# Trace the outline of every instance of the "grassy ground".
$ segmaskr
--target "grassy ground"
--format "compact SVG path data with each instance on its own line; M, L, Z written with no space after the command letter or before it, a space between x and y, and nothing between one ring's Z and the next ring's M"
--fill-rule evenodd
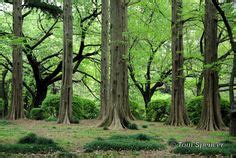
M224 140L228 140L236 142L236 137L229 137L228 131L209 132L196 130L196 127L176 127L166 126L161 123L157 123L141 121L135 121L135 123L139 125L139 130L126 130L118 131L108 130L104 130L101 128L97 128L96 125L100 122L97 120L81 120L80 124L74 125L61 125L54 122L37 121L29 120L21 120L17 121L10 121L12 122L4 121L0 121L0 144L15 143L22 137L26 135L27 133L32 132L40 136L51 138L62 147L71 152L82 153L84 144L88 143L98 137L108 137L112 135L119 134L125 134L123 135L141 133L150 135L154 136L158 136L162 138L167 142L169 138L174 138L180 141L187 142L185 141L208 143L214 143L219 142ZM168 148L167 150L159 152L159 154L166 155L173 155ZM142 152L132 152L132 154L142 155ZM147 125L149 128L142 128L142 125Z

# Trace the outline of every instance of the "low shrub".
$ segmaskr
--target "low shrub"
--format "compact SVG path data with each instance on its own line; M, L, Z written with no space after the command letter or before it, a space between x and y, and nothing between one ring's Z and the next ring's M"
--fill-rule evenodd
M132 142L124 140L119 141L115 140L104 140L102 141L96 140L88 144L86 144L85 148L86 152L91 152L97 150L102 150L104 151L113 150L117 151L128 150L138 151L143 150L162 150L166 147L164 145L159 143L153 142Z
M164 122L168 119L170 104L170 102L169 98L167 99L159 99L149 103L148 105L146 117L147 121L151 121Z
M201 116L201 112L203 103L203 96L198 96L193 98L188 101L187 102L187 108L189 117L192 123L196 125L199 121ZM228 100L223 98L221 98L220 103L221 107L221 111L222 117L223 120L226 125L229 125L230 119L230 104Z
M138 128L137 124L133 123L129 123L127 127L129 129L134 130L138 130Z
M33 108L32 110L31 108L30 114L30 118L36 120L43 120L45 118L44 115L44 110L41 108Z
M16 144L0 144L0 152L15 154L28 154L26 153L43 154L50 153L58 151L64 151L63 149L56 144L53 140L48 138L40 137L33 133L30 133L25 136L19 139L18 143Z
M188 101L187 102L187 109L189 118L194 125L198 124L198 121L199 123L202 107L203 102L203 98L202 96L199 96L192 98Z
M35 143L37 139L37 138L36 134L32 133L30 133L25 136L19 139L18 143L21 144L35 144Z
M65 151L66 152L62 152L58 153L57 154L55 158L76 158L79 156L75 153L73 153Z
M59 151L63 151L63 149L55 145L47 145L31 144L0 144L0 153L4 153L19 154L25 154L30 153L37 154L41 153L42 154L50 153Z
M148 128L148 125L142 125L142 128Z
M53 122L57 121L57 118L54 116L49 116L46 120L46 121Z
M47 96L43 102L41 108L44 109L46 118L53 117L57 118L59 111L60 102L60 98L59 95L47 95Z
M87 99L81 98L78 96L74 95L73 97L72 110L73 119L73 123L77 122L81 119L93 119L97 117L99 112L99 111L96 105L93 101ZM54 117L56 118L58 116L60 103L60 96L58 95L48 95L46 99L44 101L42 105L43 110L44 109L46 117L48 118L50 117Z
M104 138L97 139L85 145L84 148L86 152L90 152L98 150L106 151L111 150L115 151L130 150L134 151L147 150L163 150L167 147L165 145L160 143L160 141L153 139L154 138L143 134L137 134L135 135L128 135L130 136L124 135L116 135L109 137L111 138L103 139Z
M80 116L73 115L77 118L80 119L93 119L97 118L98 114L99 114L99 110L95 103L95 102L92 101L88 99L82 98L78 96L74 96L73 101L73 107L74 109L79 111L79 107L81 107L82 114L80 118ZM77 109L76 106L74 106L74 103L77 103ZM80 113L78 112L77 112L78 114Z
M55 142L51 139L42 137L38 137L38 140L37 138L36 144L44 144L48 145L55 144Z
M140 120L144 120L145 118L146 110L145 112L145 107L143 106L144 107L141 106L136 102L130 100L129 103L130 108L131 112L136 119Z
M156 141L160 141L161 139L157 137L149 136L145 134L135 134L131 135L114 135L108 138L111 140L112 138L113 140L126 139L136 141L134 140L147 141L151 141L149 140Z
M139 135L135 135L134 138L141 141L148 141L152 139L152 138L144 134L137 134Z
M18 143L21 144L34 144L49 145L54 145L56 144L53 140L48 138L40 137L33 133L30 133L25 136L19 139Z
M233 144L233 142L228 140L223 140L225 141L221 141L220 143L227 144Z
M235 155L236 153L236 143L232 144L223 144L223 146L221 147L198 147L194 146L190 147L185 147L179 146L174 149L174 153L183 154L193 154L209 156L222 155L226 156Z
M177 147L178 148L174 149L174 153L185 154L194 154L209 155L217 155L221 154L221 151L219 149L215 148L205 148L201 149L196 147L187 148Z

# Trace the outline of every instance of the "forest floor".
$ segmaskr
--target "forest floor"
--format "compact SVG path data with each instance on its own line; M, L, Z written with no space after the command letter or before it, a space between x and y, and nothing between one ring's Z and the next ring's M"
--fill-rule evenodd
M7 123L0 123L0 144L12 144L16 143L19 139L25 135L30 132L34 133L40 136L51 138L62 147L68 151L73 152L80 154L83 154L84 152L83 146L87 143L94 140L98 137L107 137L118 134L121 135L136 134L140 133L149 135L154 136L159 136L167 142L169 138L174 138L182 142L186 142L190 141L193 142L212 143L216 143L224 140L228 140L236 142L236 137L229 137L228 131L217 131L209 132L197 130L195 126L189 127L176 127L166 126L161 123L141 121L133 121L139 126L139 130L124 130L120 131L112 130L105 130L96 127L100 121L96 120L83 120L78 124L64 125L58 124L55 122L38 121L30 120L20 120L16 121L11 121ZM135 155L141 157L156 155L174 156L170 148L167 149L163 151L149 152L139 151L141 152L127 152L115 153L115 154L131 155ZM96 152L95 155L104 154L104 152ZM142 125L147 125L149 128L143 128ZM106 152L105 154L109 155L114 153Z

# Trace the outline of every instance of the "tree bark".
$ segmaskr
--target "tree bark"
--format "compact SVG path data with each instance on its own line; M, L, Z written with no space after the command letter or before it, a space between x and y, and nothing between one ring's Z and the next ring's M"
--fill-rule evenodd
M111 7L110 11L111 15L111 58L110 87L110 97L111 101L109 103L109 110L106 117L100 125L101 126L107 126L111 129L122 129L127 128L131 117L131 115L128 103L128 70L126 57L127 53L127 37L125 34L127 31L127 0L110 0Z
M126 114L126 118L127 116L128 120L135 120L135 117L132 115L129 104L129 93L128 70L128 49L129 51L128 42L128 6L129 5L127 0L123 0L122 5L123 12L122 17L122 25L123 45L123 53L121 54L122 64L121 71L123 71L123 77L120 76L123 82L122 84L121 82L121 86L123 85L123 104Z
M22 97L23 91L23 69L22 52L22 48L21 44L14 44L13 47L13 66L12 87L13 85L12 89L13 93L12 102L11 112L9 116L9 119L12 120L20 119L24 117L24 113L23 96ZM22 0L13 0L13 32L16 38L18 38L22 36Z
M219 5L216 0L212 0L213 3L215 7L219 13L222 18L223 21L226 27L230 41L231 47L234 53L233 64L233 66L230 79L229 93L230 99L231 108L230 127L230 135L235 136L236 136L236 99L235 94L236 94L234 90L235 90L235 88L234 84L236 80L235 77L236 79L236 42L234 38L232 29L226 16L224 11L223 11ZM234 0L235 4L234 2L233 7L236 7L236 1Z
M196 93L197 96L202 96L203 94L202 86L203 84L203 73L201 73L198 79L198 81L196 85L197 88Z
M231 46L233 50L234 54L233 59L233 67L231 72L230 83L229 91L230 99L231 108L230 121L230 135L232 136L236 136L236 89L235 91L236 85L235 87L236 81L236 41L231 40ZM235 4L236 6L236 2L235 0ZM230 38L233 39L233 37Z
M149 108L148 107L149 102L150 103L152 96L149 95L151 94L147 92L143 94L142 93L145 105L145 109Z
M209 130L207 131L216 130L220 130L224 129L225 126L222 120L220 108L219 93L219 87L218 83L219 78L217 70L215 70L214 64L217 60L217 13L215 8L211 0L205 0L205 21L204 23L205 31L204 64L205 62L204 75L204 104L202 108L202 111L200 121L197 128L203 130Z
M36 93L33 99L33 103L32 103L34 108L39 108L42 103L46 97L47 96L48 86L46 83L42 82L42 84L40 81L40 85L39 83L36 87Z
M236 136L236 93L234 89L236 88L233 86L236 82L236 52L234 52L233 66L231 74L230 85L229 89L230 97L231 110L230 119L230 135L232 136ZM235 46L234 46L236 49L236 43L235 41Z
M60 107L58 119L58 123L69 124L73 121L72 118L72 110L73 90L72 78L73 70L73 32L72 11L72 0L64 0L63 7L64 12L63 25L64 34L63 43L64 48L63 53L62 75L62 79L61 98Z
M100 119L104 120L107 112L108 112L109 96L109 0L102 0L102 36L101 59L101 83L100 90L101 106L100 115Z
M189 125L190 123L187 113L184 106L185 106L184 91L184 82L183 65L184 61L183 54L183 32L182 11L182 0L172 0L172 100L170 116L168 121L167 122L168 125L179 126L185 125Z
M3 94L4 106L3 117L6 117L8 113L8 103L9 105L8 98L9 100L8 96L9 86L9 81L6 81L6 77L8 72L8 70L6 70L3 72L2 81Z

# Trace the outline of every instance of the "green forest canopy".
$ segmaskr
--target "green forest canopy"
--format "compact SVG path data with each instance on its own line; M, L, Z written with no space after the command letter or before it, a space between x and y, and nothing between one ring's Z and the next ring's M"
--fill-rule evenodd
M5 69L9 71L6 78L7 82L11 80L12 60L12 44L19 43L23 45L24 75L24 88L25 106L29 109L40 106L46 97L39 99L38 97L44 95L39 87L47 83L46 91L48 95L54 91L58 94L61 85L60 81L61 77L60 64L62 60L63 45L62 16L62 6L61 2L34 2L30 1L23 7L23 16L24 20L23 31L23 37L19 39L15 39L12 33L12 14L11 5L7 3L1 3L0 48L1 74L4 74ZM171 5L170 1L163 0L153 1L131 1L128 10L128 30L124 35L128 37L129 49L126 59L128 60L129 64L136 81L143 89L149 82L151 87L155 86L158 82L159 86L156 89L151 101L162 98L170 98L172 77L171 74ZM74 83L74 94L93 100L99 105L100 86L101 36L101 1L85 1L73 1L73 35L74 39L73 43L74 63L75 66L73 79ZM205 11L203 2L195 0L183 0L183 20L184 26L183 33L184 39L184 68L185 88L185 97L187 100L195 96L202 95L203 89L202 75L204 68L212 65L204 65L203 51L204 15ZM218 30L218 59L214 65L219 74L220 97L228 99L228 87L233 57L228 35L224 24L219 15ZM144 100L132 77L129 77L129 97L131 101L135 101L142 107L144 107ZM221 6L225 12L234 33L236 32L235 17L236 15L235 10L230 3L222 3ZM147 68L149 64L150 78L147 80ZM37 83L39 79L43 82Z

